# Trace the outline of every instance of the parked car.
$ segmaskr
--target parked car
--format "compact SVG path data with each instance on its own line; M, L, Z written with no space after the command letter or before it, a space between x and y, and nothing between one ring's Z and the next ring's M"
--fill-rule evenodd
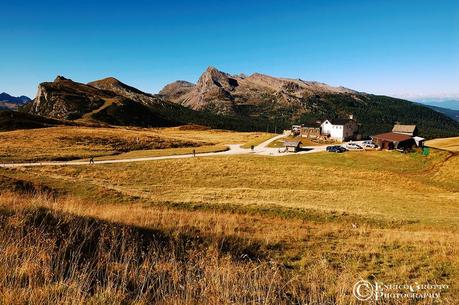
M377 148L378 146L370 141L367 141L363 142L361 146L363 146L365 148Z
M326 149L326 151L331 152L338 153L342 153L346 151L347 151L347 149L341 146L337 145L333 146L328 146Z
M346 146L347 149L358 150L363 149L363 147L356 143L350 142L351 143L347 143Z
M402 153L406 153L410 152L410 149L409 148L399 147L401 148L397 147L396 150L397 151L401 152Z

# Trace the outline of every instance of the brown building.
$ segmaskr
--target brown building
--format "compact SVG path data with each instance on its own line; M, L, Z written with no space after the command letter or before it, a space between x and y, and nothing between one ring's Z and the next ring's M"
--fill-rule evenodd
M284 146L288 152L297 152L301 149L302 143L301 141L285 141L284 144Z
M398 149L407 150L412 148L415 144L415 142L412 137L413 136L399 133L390 132L372 136L372 141L382 149L389 149L387 150Z

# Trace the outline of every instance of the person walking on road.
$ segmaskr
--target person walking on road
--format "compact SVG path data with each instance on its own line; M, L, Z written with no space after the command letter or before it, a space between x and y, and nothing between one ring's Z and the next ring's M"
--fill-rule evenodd
M89 164L95 164L94 159L95 158L91 156L89 162Z
M196 151L197 150L193 149L193 157L196 157Z

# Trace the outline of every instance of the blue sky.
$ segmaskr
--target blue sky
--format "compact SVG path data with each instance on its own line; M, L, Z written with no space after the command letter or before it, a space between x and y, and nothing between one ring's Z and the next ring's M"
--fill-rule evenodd
M0 6L0 90L16 95L24 94L34 96L38 83L52 80L59 74L81 82L87 82L109 76L113 76L146 92L157 92L167 83L180 79L195 82L206 67L212 65L226 72L251 74L257 72L278 76L315 80L371 93L403 96L412 95L446 96L459 94L459 1L381 1L377 0L359 1L174 1L43 1L1 1Z

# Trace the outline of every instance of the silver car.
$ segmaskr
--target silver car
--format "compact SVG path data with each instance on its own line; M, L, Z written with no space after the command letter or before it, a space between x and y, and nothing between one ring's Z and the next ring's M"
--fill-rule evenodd
M346 144L346 148L350 150L358 150L363 149L363 147L356 143L351 142Z

